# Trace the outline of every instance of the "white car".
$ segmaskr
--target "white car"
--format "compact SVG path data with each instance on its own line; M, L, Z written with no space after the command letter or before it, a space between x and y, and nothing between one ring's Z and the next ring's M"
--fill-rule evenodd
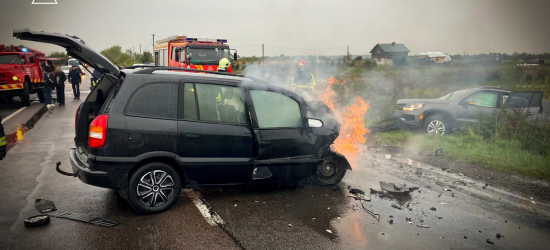
M71 66L62 66L61 69L62 72L65 73L66 76L68 76L68 74L71 68Z

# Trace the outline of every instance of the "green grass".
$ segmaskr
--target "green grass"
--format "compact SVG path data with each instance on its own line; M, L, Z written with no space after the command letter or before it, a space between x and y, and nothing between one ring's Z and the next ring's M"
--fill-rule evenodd
M408 131L390 131L392 132L378 133L371 136L371 140L374 139L380 144L384 144L393 146L406 147L413 139L421 152L433 153L436 149L443 148L444 157L460 162L471 163L477 164L483 167L494 170L519 174L538 179L550 180L550 155L542 155L521 149L520 143L516 141L504 140L485 140L479 136L465 133L458 133L446 136L437 136L421 135Z

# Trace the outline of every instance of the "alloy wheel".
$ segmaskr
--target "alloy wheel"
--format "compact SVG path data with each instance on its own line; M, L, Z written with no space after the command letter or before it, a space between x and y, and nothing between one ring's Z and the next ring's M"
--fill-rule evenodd
M141 178L137 186L137 194L138 198L143 205L150 207L156 207L164 205L171 198L174 193L174 181L172 177L164 171L160 170L156 170L145 173Z
M438 120L433 120L428 124L427 129L427 133L429 134L444 135L446 130L445 125L442 121Z

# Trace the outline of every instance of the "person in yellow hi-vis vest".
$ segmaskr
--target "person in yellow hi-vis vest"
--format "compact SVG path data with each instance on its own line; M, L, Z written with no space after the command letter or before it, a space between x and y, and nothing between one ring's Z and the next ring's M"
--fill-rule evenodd
M303 60L300 60L297 65L298 72L297 73L292 79L291 87L293 91L298 92L313 91L315 87L316 83L314 75L307 67L307 61Z

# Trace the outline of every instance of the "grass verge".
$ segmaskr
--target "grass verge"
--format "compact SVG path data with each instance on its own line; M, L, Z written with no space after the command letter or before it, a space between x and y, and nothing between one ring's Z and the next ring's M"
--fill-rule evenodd
M427 153L433 153L437 149L441 148L444 153L444 157L460 162L471 163L477 164L483 167L494 170L519 174L538 179L542 179L550 181L550 155L541 155L521 148L521 144L517 141L509 140L484 139L480 136L466 133L456 133L446 136L431 136L423 134L421 135L410 131L401 130L374 134L369 137L381 144L405 148L413 144L420 152Z

